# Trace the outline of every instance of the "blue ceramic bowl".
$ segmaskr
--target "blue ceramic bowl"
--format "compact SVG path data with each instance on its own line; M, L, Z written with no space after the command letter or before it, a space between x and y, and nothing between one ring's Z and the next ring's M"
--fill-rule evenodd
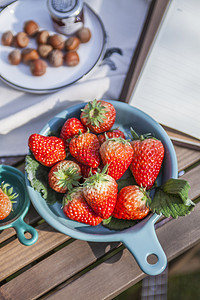
M155 275L160 273L165 269L167 262L165 254L159 243L155 232L154 225L160 216L152 214L134 226L130 228L120 231L109 230L101 225L95 226L95 227L76 222L68 219L64 214L59 203L52 205L48 205L38 192L35 191L31 186L27 178L26 181L28 192L33 204L40 215L53 227L59 231L74 238L88 241L101 242L107 242L120 241L127 247L134 256L142 270L149 275ZM108 101L108 102L112 103L116 110L116 121L113 127L119 127L128 136L131 126L139 134L145 133L149 132L162 141L165 149L165 155L163 163L162 170L159 175L158 180L160 184L164 183L168 178L177 178L177 161L174 148L167 134L159 124L149 116L143 112L125 103L117 101ZM80 109L84 107L86 103L81 103L81 104L73 106L63 111L57 115L51 120L46 125L39 133L43 135L48 135L52 132L54 132L60 128L68 118L75 117L79 118L80 114ZM147 259L150 254L153 254L157 256L157 262L153 264L148 263Z
M29 246L33 244L37 241L38 237L38 233L37 233L36 229L24 222L24 218L28 211L30 204L30 199L29 199L25 183L25 178L23 173L19 170L11 166L4 165L0 165L0 182L4 182L3 181L13 187L13 192L18 194L18 196L13 204L13 209L7 218L0 220L0 230L3 230L12 227L16 230L17 236L20 242L24 245ZM28 232L31 234L31 238L26 238L25 233Z

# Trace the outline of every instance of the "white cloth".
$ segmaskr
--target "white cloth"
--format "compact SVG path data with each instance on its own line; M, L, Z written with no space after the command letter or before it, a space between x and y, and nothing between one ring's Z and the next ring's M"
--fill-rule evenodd
M115 52L109 58L116 68L112 70L105 60L84 78L72 85L51 94L42 94L44 95L33 94L17 90L0 81L0 156L23 155L28 152L28 148L27 143L29 135L40 131L43 126L55 115L66 108L82 101L90 101L94 99L118 99L128 68L142 29L149 6L149 1L145 0L88 0L86 1L90 6L100 17L105 27L106 33L108 37L107 48L121 48L122 55Z

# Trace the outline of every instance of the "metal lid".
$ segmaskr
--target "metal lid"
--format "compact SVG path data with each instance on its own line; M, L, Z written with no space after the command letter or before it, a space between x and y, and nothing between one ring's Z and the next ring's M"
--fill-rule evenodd
M47 4L50 14L58 18L65 18L74 17L78 15L81 11L83 7L83 0L48 0L47 3Z

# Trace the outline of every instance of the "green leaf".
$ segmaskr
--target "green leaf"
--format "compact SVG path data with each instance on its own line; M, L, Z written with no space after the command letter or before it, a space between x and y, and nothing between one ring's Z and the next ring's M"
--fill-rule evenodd
M181 179L176 179L170 178L172 179L167 180L163 186L163 191L169 194L178 195L179 195L183 202L184 203L186 204L188 200L188 193L190 189L190 185L188 181Z
M131 185L135 185L136 183L135 179L134 178L132 175L129 176L125 178L122 178L118 180L117 181L118 187L118 191L120 191L123 187Z
M162 214L166 217L170 217L170 216L176 219L179 216L185 216L189 214L194 208L194 203L191 201L184 203L178 193L177 195L174 194L169 194L160 188L158 188L155 193L154 198L152 202L150 207L151 211L156 213L158 214ZM189 206L188 203L189 203L191 204Z
M134 220L125 220L119 219L112 217L109 218L105 220L103 220L102 225L107 228L111 230L123 230L132 226L138 223L138 221Z
M39 192L43 198L47 203L51 205L58 201L59 202L60 202L63 196L63 195L56 192L54 190L49 187L48 180L48 174L50 169L49 168L42 165L31 155L27 155L26 158L26 169L27 175L31 185L35 191Z

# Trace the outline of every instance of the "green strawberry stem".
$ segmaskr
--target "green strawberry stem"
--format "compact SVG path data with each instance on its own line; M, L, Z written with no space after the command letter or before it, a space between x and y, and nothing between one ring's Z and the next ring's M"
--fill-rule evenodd
M124 144L128 144L129 142L129 140L127 140L121 137L117 137L109 138L108 137L105 133L105 135L107 138L107 140L117 142Z
M91 176L86 179L82 185L83 187L89 185L94 185L96 181L97 182L104 181L109 181L105 178L104 174L105 175L108 169L108 164L107 164L103 167L102 171L99 169L97 169L97 172Z
M136 140L140 140L142 141L149 138L155 138L153 137L152 137L151 133L147 133L139 136L132 127L130 128L131 136L133 141Z
M144 195L142 199L144 202L145 200L146 206L150 208L152 200L149 193L150 193L150 191L146 191L146 189L142 187L140 187L140 189Z
M87 121L86 125L90 124L90 122L92 126L96 126L99 127L100 123L102 123L104 122L103 119L106 119L105 113L107 113L105 106L103 106L101 102L97 102L96 98L94 101L88 103L88 104L87 108L81 109L82 113L83 111L83 117L87 119Z
M16 201L12 201L20 195L16 193L13 193L13 188L10 184L6 183L3 181L1 184L0 188L2 189L3 193L7 195L9 198L11 202L12 203L16 203Z
M135 132L133 128L131 126L130 130L131 134L133 140L139 140L140 139L139 135Z
M70 167L66 170L61 169L55 172L54 173L59 180L58 185L59 183L59 187L65 188L66 186L68 190L72 190L74 186L78 186L79 184L79 179L81 178L81 174L80 176L78 172L77 174L77 169L73 167Z
M72 194L76 193L77 191L81 190L82 187L80 186L76 187L75 186L72 190L68 190L66 194L64 194L62 201L62 209L68 202L72 201Z

